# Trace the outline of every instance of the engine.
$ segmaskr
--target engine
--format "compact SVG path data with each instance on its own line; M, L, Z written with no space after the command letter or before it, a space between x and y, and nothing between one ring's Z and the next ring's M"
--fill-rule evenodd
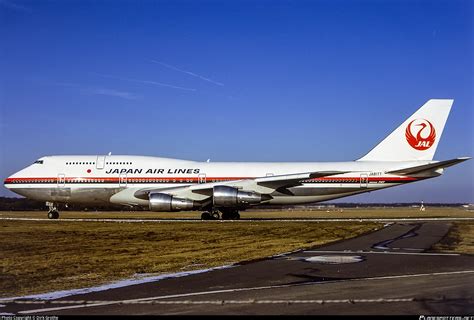
M192 200L187 199L177 198L167 194L159 193L149 193L149 207L151 211L166 211L164 212L176 211L191 210L199 208L199 204Z
M244 207L257 204L272 199L272 197L268 195L255 192L241 191L236 188L227 186L214 186L213 191L213 205L216 207Z

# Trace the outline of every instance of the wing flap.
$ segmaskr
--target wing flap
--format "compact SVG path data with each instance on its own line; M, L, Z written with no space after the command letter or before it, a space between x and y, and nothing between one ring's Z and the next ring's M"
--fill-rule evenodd
M260 177L252 179L236 180L221 182L217 182L201 184L189 186L189 189L197 193L204 190L211 189L217 185L223 185L240 188L244 188L249 191L259 191L253 189L258 189L259 186L272 189L274 190L283 187L290 187L300 185L302 180L305 180L320 177L341 174L346 173L346 171L321 171L317 172L313 172L282 175Z
M287 188L301 185L301 181L309 179L346 173L345 171L320 171L318 172L313 172L282 175L261 177L250 179L233 180L221 182L204 183L165 189L151 188L139 190L135 192L135 197L142 199L148 199L148 195L155 192L164 193L178 197L190 199L198 201L202 201L212 196L214 186L228 186L248 191L252 191L264 194L269 194L273 192L277 189Z
M319 171L317 172L313 172L297 174L282 175L276 176L271 176L256 178L255 181L258 185L264 186L276 189L284 187L290 187L300 185L302 180L312 179L322 177L348 173L344 171Z

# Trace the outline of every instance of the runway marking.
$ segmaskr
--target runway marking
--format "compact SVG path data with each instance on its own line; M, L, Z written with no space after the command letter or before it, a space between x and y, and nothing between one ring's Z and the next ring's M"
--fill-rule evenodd
M379 298L375 299L329 299L321 300L323 299L311 300L260 300L256 299L240 300L175 300L159 301L155 300L141 301L135 301L125 302L122 304L220 304L218 305L227 304L278 304L283 303L287 304L308 303L317 303L321 304L328 303L353 303L360 302L364 303L385 302L405 302L414 301L416 298ZM92 304L103 303L106 301L97 301L93 300L89 301L63 300L65 301L54 301L50 304ZM28 302L16 302L19 304L37 304L37 302Z
M191 297L215 294L261 290L293 287L315 285L320 285L343 282L356 281L363 281L380 280L406 278L410 278L432 276L438 276L460 274L469 274L474 273L474 270L464 270L462 271L442 272L434 273L412 274L405 275L387 276L361 278L342 280L337 280L321 282L311 282L313 281L297 284L291 284L268 286L253 287L229 289L218 290L197 292L169 295L151 297L134 299L110 301L95 301L90 304L84 304L69 306L27 310L17 312L20 314L29 314L43 312L55 311L93 307L97 307L102 306L118 304L132 304L145 303L149 301L156 300L170 299L174 298ZM56 301L50 301L47 303L56 303ZM9 303L16 303L19 301L12 301ZM73 301L67 301L70 303ZM85 301L79 301L82 303Z
M118 219L106 218L102 219L88 218L68 218L58 219L36 218L24 218L0 217L0 220L13 221L47 221L55 223L66 222L103 222L126 223L150 223L173 222L207 223L235 223L258 222L400 222L404 221L408 222L413 221L474 221L474 217L458 217L420 218L313 218L315 219L309 218L295 219L291 218L287 219L264 219L264 218L232 220L214 220L186 219Z
M460 256L460 254L454 253L436 253L416 252L403 252L381 251L367 251L359 250L361 251L343 250L338 251L334 250L333 251L329 250L320 250L322 251L314 250L307 250L309 251L304 251L301 253L330 253L341 254L345 253L350 254L383 254L404 255L408 255L431 256Z
M231 265L226 265L210 268L170 273L165 273L157 275L144 275L117 281L97 286L75 289L63 290L17 297L4 298L0 298L0 303L4 303L6 301L46 301L61 299L69 296L73 296L105 291L107 290L145 284L145 283L156 282L168 279L184 277L219 270L235 267L237 265L233 264ZM32 299L30 300L23 300L25 299Z
M255 299L241 300L174 300L160 301L154 300L148 301L128 302L122 304L137 304L160 305L202 305L209 304L214 305L237 304L288 304L286 305L295 304L331 304L348 303L352 304L361 303L389 303L412 302L416 301L419 302L436 302L440 301L444 302L453 301L473 301L473 299L468 297L466 298L461 298L447 299L443 297L435 298L419 298L412 297L408 298L387 298L365 299L333 299L289 300L259 300ZM59 302L67 304L80 303L96 303L102 301L59 301L51 303L59 303Z

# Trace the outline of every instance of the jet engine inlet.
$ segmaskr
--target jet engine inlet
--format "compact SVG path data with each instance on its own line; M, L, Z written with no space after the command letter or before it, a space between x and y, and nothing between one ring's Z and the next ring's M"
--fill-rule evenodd
M241 191L236 188L227 186L213 186L213 205L216 207L243 207L256 204L272 199L270 195L262 194L255 192Z
M197 203L192 200L186 199L176 198L170 195L161 193L151 193L149 196L149 207L151 211L163 211L167 212L174 211L192 210L199 207Z

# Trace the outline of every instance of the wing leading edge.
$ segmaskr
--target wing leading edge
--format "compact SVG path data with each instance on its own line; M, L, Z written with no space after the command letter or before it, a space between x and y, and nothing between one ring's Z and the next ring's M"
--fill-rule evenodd
M227 186L248 191L257 192L263 194L269 194L275 191L276 189L294 187L302 184L300 181L321 177L343 174L348 171L318 171L316 172L312 172L292 174L261 177L251 179L233 180L221 182L216 182L197 184L175 188L161 189L143 189L134 191L134 196L140 199L148 199L148 195L151 193L165 193L177 197L190 199L198 201L202 201L213 195L213 190L215 186Z

